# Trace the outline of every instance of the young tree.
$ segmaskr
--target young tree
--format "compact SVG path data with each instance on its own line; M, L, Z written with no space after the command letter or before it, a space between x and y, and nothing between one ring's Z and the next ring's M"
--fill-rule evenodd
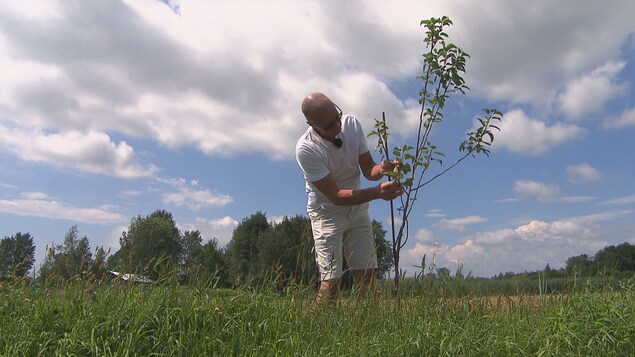
M19 232L10 237L4 237L0 242L0 281L12 277L21 278L26 276L34 263L35 246L33 243L33 239L29 233L21 233Z
M422 82L422 88L418 95L421 108L417 133L414 144L396 147L390 152L388 142L389 134L384 114L381 120L376 120L374 130L369 134L378 136L378 148L384 159L397 159L402 163L398 170L391 174L391 178L400 181L404 187L404 193L401 197L397 210L399 214L399 228L395 228L394 209L393 202L391 202L392 223L392 250L395 267L395 285L398 290L400 274L399 265L401 251L409 237L408 218L422 188L454 167L466 158L478 154L489 155L489 147L494 139L492 131L499 128L494 124L502 119L502 114L496 109L484 109L484 117L478 118L479 126L474 132L470 132L467 139L458 147L462 154L453 164L428 178L433 163L442 164L445 156L430 140L433 130L444 120L443 109L451 94L462 93L469 89L462 76L465 72L466 61L469 55L457 46L446 41L448 35L444 29L453 23L449 18L445 16L441 18L431 18L420 23L427 29L424 40L427 50L423 55L422 75L418 77Z

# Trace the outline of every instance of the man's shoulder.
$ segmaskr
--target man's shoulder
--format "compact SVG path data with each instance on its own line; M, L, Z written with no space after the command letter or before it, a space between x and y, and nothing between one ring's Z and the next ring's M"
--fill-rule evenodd
M314 144L314 139L312 138L312 134L310 129L309 127L298 139L296 145L296 150L301 147L304 146L313 146Z
M355 115L351 114L344 114L342 118L342 121L346 123L359 123L359 119Z
M361 128L361 124L358 118L354 115L350 114L347 114L342 117L342 124L343 130L358 130Z
M315 140L310 130L307 130L298 140L296 144L296 156L299 158L303 156L312 156L317 154L321 152L319 144Z

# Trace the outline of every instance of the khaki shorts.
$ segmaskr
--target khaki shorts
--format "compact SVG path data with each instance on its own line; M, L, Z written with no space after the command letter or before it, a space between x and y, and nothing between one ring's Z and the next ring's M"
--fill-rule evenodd
M377 259L371 222L368 212L368 203L359 206L322 208L316 211L308 211L311 219L315 248L315 255L322 282L338 279L343 275L343 258L345 258L350 270L377 269Z

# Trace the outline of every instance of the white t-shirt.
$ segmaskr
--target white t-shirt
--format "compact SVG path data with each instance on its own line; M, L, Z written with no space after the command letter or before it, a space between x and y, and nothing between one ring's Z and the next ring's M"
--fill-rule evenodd
M341 130L337 137L343 140L342 148L338 148L331 142L324 139L310 126L298 141L296 147L296 159L304 174L308 199L307 208L309 212L322 208L336 206L311 183L332 174L339 188L346 189L359 189L361 184L360 179L359 156L369 150L363 130L357 118L351 115L343 115Z

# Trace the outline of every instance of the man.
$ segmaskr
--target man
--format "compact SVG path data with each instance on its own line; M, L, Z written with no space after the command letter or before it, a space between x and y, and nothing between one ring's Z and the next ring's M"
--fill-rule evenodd
M302 111L309 127L296 144L296 159L304 174L308 199L307 209L311 220L315 246L316 260L320 275L320 284L316 300L320 304L326 297L330 303L336 302L339 289L339 281L343 273L343 258L346 260L355 284L363 291L374 286L377 261L371 222L368 212L368 202L376 199L391 200L402 194L402 188L397 181L388 181L373 187L361 189L360 170L367 179L373 181L379 180L398 165L397 161L385 161L376 165L369 151L365 136L357 117L350 115L343 116L341 110L323 93L311 93L302 101Z

